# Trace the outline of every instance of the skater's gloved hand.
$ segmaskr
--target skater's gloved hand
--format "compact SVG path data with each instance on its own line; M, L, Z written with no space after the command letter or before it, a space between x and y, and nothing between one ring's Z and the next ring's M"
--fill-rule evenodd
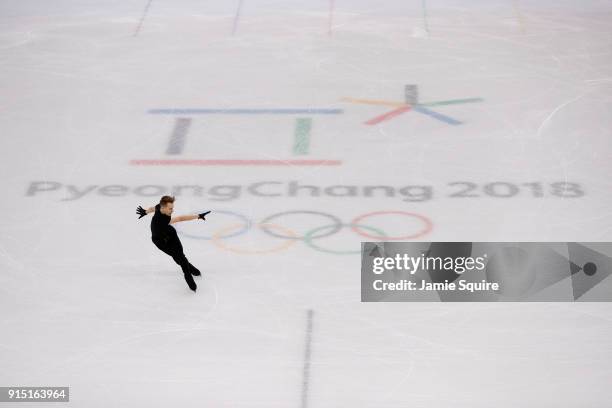
M203 213L198 214L198 218L204 220L205 220L205 216L211 212L212 211L208 211Z
M136 212L136 213L140 215L139 218L139 219L147 215L147 213L145 209L144 209L140 206L138 206Z

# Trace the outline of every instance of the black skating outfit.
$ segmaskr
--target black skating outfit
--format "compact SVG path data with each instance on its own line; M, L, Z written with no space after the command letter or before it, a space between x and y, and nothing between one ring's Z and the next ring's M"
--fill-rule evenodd
M201 272L196 268L190 264L183 251L183 248L176 231L174 227L170 225L171 217L162 213L158 203L155 207L155 213L151 221L151 237L154 244L162 251L173 258L176 263L181 266L185 279L190 289L195 291L197 287L193 279L192 275L199 276Z

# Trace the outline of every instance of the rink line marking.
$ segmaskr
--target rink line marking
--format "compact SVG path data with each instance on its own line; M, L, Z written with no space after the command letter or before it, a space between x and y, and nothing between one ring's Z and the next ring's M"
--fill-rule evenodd
M514 14L515 14L515 18L518 20L521 34L525 34L525 21L522 13L520 8L518 0L513 0L512 2Z
M211 109L189 108L184 109L178 108L161 108L148 110L148 114L172 114L176 115L181 114L224 114L233 115L270 114L274 115L279 114L319 114L326 115L343 114L343 109L307 108L275 108L253 109L248 108L226 109Z
M186 137L187 134L191 125L191 118L186 118L180 117L176 118L174 127L169 140L167 149L165 154L172 155L178 155L182 153L184 148Z
M594 79L584 80L584 82L599 82L612 81L612 78L601 78L599 79Z
M311 348L312 340L313 324L313 320L314 312L311 308L307 312L307 320L305 342L304 361L302 379L302 387L301 404L301 408L308 408L308 396L310 381L310 367L312 351Z
M130 165L148 166L171 166L175 165L180 166L337 166L343 163L339 160L316 160L294 159L290 160L256 159L209 159L205 160L191 159L134 159L129 162Z
M234 19L233 23L232 32L232 36L234 36L235 35L237 31L238 23L241 13L242 6L243 4L243 0L239 0Z
M426 0L422 0L422 6L423 16L424 28L426 33L429 34L429 30L428 19L427 11Z
M310 141L310 133L312 126L312 118L297 118L296 120L294 137L293 154L296 155L307 155L309 151Z
M335 3L334 0L329 0L329 9L328 36L331 36L332 34L333 20L333 16L335 7Z
M140 20L135 31L134 32L133 37L137 36L141 30L142 27L145 19L148 14L148 12L152 2L152 0L148 0Z

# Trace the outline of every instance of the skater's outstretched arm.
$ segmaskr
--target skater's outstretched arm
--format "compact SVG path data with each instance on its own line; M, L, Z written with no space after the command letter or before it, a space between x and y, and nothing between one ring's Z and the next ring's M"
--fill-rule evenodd
M198 218L198 215L184 215L182 216L172 217L170 221L170 225L171 224L179 222L194 220Z
M155 212L155 207L150 207L147 209L146 210L144 209L140 206L138 206L136 212L139 216L139 219L150 213Z
M170 223L171 224L178 222L187 221L198 219L200 219L205 220L205 216L211 211L207 211L207 212L194 215L189 215L179 216L171 218Z

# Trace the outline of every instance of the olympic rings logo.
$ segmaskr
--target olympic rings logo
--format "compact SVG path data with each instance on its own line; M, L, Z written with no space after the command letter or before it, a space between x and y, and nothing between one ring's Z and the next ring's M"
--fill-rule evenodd
M234 253L245 254L261 254L277 252L287 249L300 241L317 251L333 254L359 254L361 250L340 250L325 248L315 242L316 240L334 235L346 228L358 235L368 240L379 241L401 241L418 239L430 233L433 228L431 220L423 215L399 210L370 212L356 216L349 223L345 223L337 216L324 212L309 210L297 210L275 213L264 218L258 222L254 222L248 217L237 212L226 210L213 210L212 215L222 214L236 218L236 222L218 229L209 235L199 235L178 231L182 235L190 238L208 240L221 249ZM268 236L281 240L280 244L268 249L256 249L243 247L231 246L226 242L236 237L245 234L251 230L254 226ZM401 217L417 225L414 231L406 231L400 235L390 236L381 229L364 223L377 217L388 217L393 216L391 220L395 225ZM322 224L300 234L289 228L279 224L283 217L289 217L294 215L306 216L325 220Z

